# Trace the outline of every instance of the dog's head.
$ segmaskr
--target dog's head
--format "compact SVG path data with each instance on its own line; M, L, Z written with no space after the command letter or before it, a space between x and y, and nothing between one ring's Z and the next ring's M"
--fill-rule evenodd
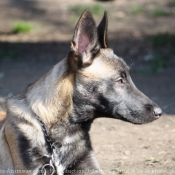
M74 74L75 80L75 88L73 96L74 112L76 114L73 119L78 122L89 120L102 115L127 121L137 124L140 124L150 122L160 117L162 112L161 109L146 96L137 89L131 79L129 71L129 68L124 61L113 53L112 49L108 48L107 39L107 13L105 12L102 20L97 29L94 19L89 11L85 11L80 18L75 29L74 35L71 44L71 50L68 56L69 73Z

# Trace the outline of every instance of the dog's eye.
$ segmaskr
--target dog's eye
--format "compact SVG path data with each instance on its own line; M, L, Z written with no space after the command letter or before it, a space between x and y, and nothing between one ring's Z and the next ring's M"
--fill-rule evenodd
M116 81L118 84L123 84L124 83L122 79L121 78Z

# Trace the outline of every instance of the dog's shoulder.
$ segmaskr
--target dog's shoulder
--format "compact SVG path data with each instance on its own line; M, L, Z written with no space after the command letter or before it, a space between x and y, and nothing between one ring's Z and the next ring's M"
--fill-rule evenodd
M14 117L15 119L16 120L20 119L21 120L23 118L30 118L32 115L31 116L32 112L32 111L29 106L27 100L26 102L25 94L22 94L18 95L8 99L7 102L7 106L6 104L7 110L8 119L13 120Z

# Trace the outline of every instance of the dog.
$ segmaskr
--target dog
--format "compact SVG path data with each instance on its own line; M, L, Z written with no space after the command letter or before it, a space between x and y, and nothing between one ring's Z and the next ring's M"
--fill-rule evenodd
M95 159L89 135L89 131L93 120L102 116L118 119L136 124L142 124L154 121L160 117L162 112L160 108L146 96L138 90L132 81L129 72L129 68L124 61L113 53L113 50L108 47L107 38L107 30L108 22L106 10L100 23L97 27L91 13L86 10L79 19L74 32L70 50L66 58L53 67L50 71L36 82L28 87L25 92L11 98L7 100L7 115L1 128L0 133L0 172L6 175L23 174L33 175L42 174L52 174L65 175L69 174L78 175L90 175L88 174L102 175L103 173Z

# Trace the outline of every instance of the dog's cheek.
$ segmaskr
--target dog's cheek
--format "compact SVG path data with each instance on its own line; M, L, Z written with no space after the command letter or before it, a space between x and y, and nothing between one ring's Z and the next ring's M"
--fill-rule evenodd
M104 112L114 117L115 117L115 114L117 110L118 106L119 105L121 100L120 101L120 97L115 90L114 87L112 83L109 83L109 85L105 84L106 85L101 85L99 94L98 99L99 102L98 102L100 105L100 109Z

